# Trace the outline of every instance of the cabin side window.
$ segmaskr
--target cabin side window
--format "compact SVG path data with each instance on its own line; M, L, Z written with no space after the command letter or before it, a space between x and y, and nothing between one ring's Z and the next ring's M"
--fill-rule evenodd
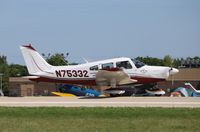
M122 62L117 62L116 65L117 68L123 68L128 69L132 69L132 66L129 61L120 61Z
M102 64L102 69L110 69L114 67L113 63L104 63L106 64Z
M139 61L140 60L132 59L131 59L133 63L134 63L137 68L140 68L144 66L145 64L144 63Z
M90 67L90 70L94 71L98 70L98 65L97 65Z

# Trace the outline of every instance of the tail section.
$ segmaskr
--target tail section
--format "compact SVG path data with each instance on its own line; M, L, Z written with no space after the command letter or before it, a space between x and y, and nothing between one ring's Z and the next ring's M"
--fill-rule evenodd
M191 89L193 91L197 93L200 93L200 90L196 90L190 83L185 83L186 88Z
M21 46L20 48L25 61L26 65L28 69L29 74L34 75L38 74L49 73L50 71L53 67L54 66L49 65L36 50L30 45L23 45L25 46Z

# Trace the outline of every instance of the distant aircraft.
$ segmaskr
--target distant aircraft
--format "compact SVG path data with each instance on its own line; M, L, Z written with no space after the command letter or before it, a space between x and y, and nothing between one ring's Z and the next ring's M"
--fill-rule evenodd
M96 90L94 90L91 88L84 87L68 84L61 84L57 87L59 87L59 92L64 93L69 93L76 96L81 96L94 97L98 97L102 95L101 93Z
M193 91L194 95L192 96L196 96L200 97L200 90L196 90L192 85L191 83L185 83L185 87Z
M37 76L29 79L39 82L50 82L70 84L80 85L95 86L109 86L116 89L116 91L112 90L115 95L117 91L122 92L116 88L121 85L139 85L143 84L154 83L165 80L171 75L173 75L179 72L178 69L173 68L169 67L159 66L149 66L137 60L132 59L125 57L116 58L99 61L93 62L88 62L84 64L64 66L53 66L47 63L37 51L30 45L25 45L20 47L23 56L28 69L29 75ZM117 93L120 94L122 93Z
M145 90L147 94L147 95L152 96L161 96L165 94L165 91L161 89L154 89L150 90L146 89Z

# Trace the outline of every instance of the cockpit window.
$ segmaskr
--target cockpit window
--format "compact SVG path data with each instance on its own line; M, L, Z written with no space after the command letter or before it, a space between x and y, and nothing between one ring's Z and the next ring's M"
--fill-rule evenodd
M120 61L122 62L117 62L116 65L119 69L120 68L131 69L132 67L132 66L129 61Z
M114 63L105 63L107 64L102 64L102 69L110 69L114 67L113 64Z
M140 68L144 66L145 64L144 63L139 61L140 60L132 59L131 59L133 63L134 63L137 68Z
M97 70L98 70L98 65L97 65L90 67L90 70L94 70L92 71Z

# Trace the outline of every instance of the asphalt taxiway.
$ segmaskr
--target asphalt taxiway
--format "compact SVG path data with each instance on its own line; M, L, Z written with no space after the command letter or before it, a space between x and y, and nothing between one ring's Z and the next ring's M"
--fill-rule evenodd
M76 97L0 97L0 106L13 107L185 107L200 108L200 98L196 97L124 97L104 98L96 98Z

